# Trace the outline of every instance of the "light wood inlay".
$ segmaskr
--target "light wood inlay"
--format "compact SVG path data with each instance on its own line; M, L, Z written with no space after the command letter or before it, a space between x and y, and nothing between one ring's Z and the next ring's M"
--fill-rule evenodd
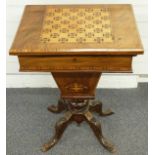
M92 101L95 97L95 91L102 72L132 72L132 57L143 53L143 49L141 43L137 30L132 9L130 5L55 5L51 6L41 5L31 5L26 7L21 23L9 54L18 55L20 66L20 71L30 71L51 72L60 90L60 99L57 106L52 105L48 107L49 112L59 113L66 110L65 116L58 121L55 126L55 135L46 143L42 146L42 151L47 151L55 145L60 139L67 126L73 121L77 122L79 124L85 121L89 124L99 142L109 151L113 153L116 152L115 147L103 136L100 123L93 117L92 112L96 112L101 116L107 116L114 113L110 110L102 111L102 102L98 101Z
M51 56L60 55L58 56L69 55L73 56L82 55L99 55L97 56L106 55L135 55L143 53L143 49L139 35L137 29L131 5L111 5L107 4L105 5L101 5L95 4L97 5L30 5L26 6L21 22L14 41L10 50L10 54L15 55L28 55Z
M98 43L100 44L104 42L113 42L113 36L111 26L110 15L110 11L107 7L97 8L84 8L86 7L80 8L54 8L50 6L48 6L45 13L42 32L41 35L41 41L44 43L95 43L93 42Z

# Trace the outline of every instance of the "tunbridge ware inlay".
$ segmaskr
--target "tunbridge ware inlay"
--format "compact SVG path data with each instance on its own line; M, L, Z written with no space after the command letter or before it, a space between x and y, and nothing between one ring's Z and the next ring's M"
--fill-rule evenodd
M50 6L46 8L45 16L44 17L43 26L41 34L41 41L45 43L94 43L113 42L113 37L111 24L110 17L110 11L109 9L105 7L95 8L54 8Z

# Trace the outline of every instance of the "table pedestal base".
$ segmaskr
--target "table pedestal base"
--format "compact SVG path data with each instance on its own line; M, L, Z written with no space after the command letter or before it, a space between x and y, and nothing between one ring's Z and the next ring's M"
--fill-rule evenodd
M103 112L102 109L102 103L99 101L86 100L82 101L78 100L74 101L70 100L59 100L58 105L59 106L53 106L48 107L48 109L50 112L59 113L63 111L67 111L65 112L65 116L60 119L56 124L55 127L55 133L54 137L50 139L48 143L44 144L42 148L42 151L45 152L52 148L60 139L64 131L69 124L70 123L73 121L77 122L79 124L85 121L87 122L93 131L95 135L103 147L105 147L108 151L112 152L112 153L116 151L113 145L103 136L101 128L101 124L96 120L92 114L92 112L96 112L97 113L101 116L108 116L114 113L110 110L110 109L106 111Z

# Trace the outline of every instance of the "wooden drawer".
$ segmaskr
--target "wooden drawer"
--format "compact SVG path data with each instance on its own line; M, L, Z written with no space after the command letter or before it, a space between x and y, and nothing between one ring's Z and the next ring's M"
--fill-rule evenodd
M132 70L131 63L132 65L132 56L18 56L20 64L20 71L38 71L45 72L43 71L56 72L71 72L76 71L84 72L82 71L110 72L131 72Z

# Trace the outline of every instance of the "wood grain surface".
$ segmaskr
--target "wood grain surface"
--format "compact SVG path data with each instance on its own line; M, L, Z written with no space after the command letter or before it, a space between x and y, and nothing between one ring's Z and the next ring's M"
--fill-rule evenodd
M134 55L143 53L143 49L139 35L137 29L131 5L122 5L117 5L55 5L51 6L43 5L30 5L26 6L21 22L14 41L12 46L10 50L10 54L15 55ZM87 41L83 42L78 41L68 42L67 44L62 41L58 42L52 42L48 43L41 41L42 31L43 33L44 28L43 24L46 17L46 13L49 8L52 9L60 9L64 8L69 10L80 9L84 10L93 9L101 10L106 8L109 14L110 28L111 33L113 41L106 41L98 42L94 41L88 42ZM80 29L84 24L79 24ZM80 18L86 18L85 14ZM97 23L91 23L96 27ZM95 37L97 32L93 32ZM66 17L62 16L63 20Z
M103 136L100 123L98 123L91 113L92 109L96 112L103 116L106 116L113 113L112 111L102 112L102 103L94 100L94 104L88 101L95 98L95 90L102 72L132 72L132 57L138 54L142 54L143 50L135 22L131 5L72 5L38 6L34 6L26 6L23 17L11 49L9 54L18 55L20 66L20 71L30 71L51 72L60 90L61 94L60 98L65 106L58 106L51 106L49 109L53 112L61 112L62 107L66 108L66 115L56 123L54 137L48 142L43 145L42 151L47 151L55 145L60 139L64 131L70 122L71 121L75 121L80 124L81 122L86 121L89 125L102 146L112 153L116 151L115 147Z
M61 98L68 99L94 99L95 97L95 90L98 82L101 75L101 72L96 73L94 72L89 72L81 73L83 72L71 73L65 73L59 72L61 73L52 73L53 76L58 86L61 93Z
M20 67L20 71L30 71L55 72L130 72L132 71L132 67L131 65L132 61L132 57L130 56L19 56Z

